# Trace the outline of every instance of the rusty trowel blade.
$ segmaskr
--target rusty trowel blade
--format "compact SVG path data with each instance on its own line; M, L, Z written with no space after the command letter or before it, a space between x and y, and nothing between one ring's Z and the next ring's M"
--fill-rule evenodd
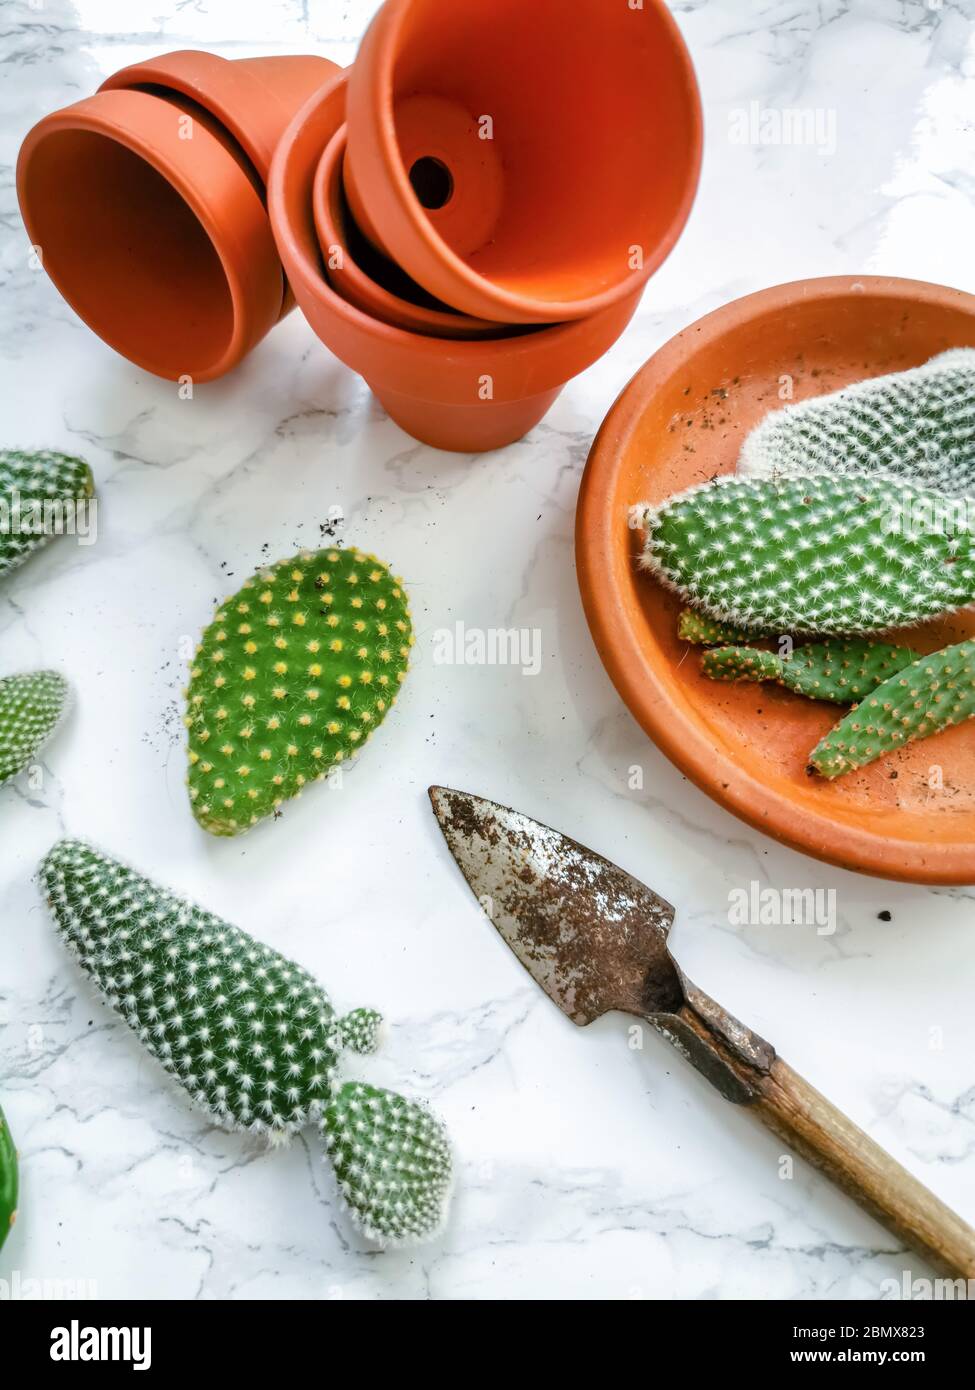
M607 1011L670 1012L680 1006L683 988L667 949L667 935L674 917L673 907L619 867L562 834L515 811L468 793L432 786L431 802L452 854L489 919L539 985L576 1024L586 1025Z

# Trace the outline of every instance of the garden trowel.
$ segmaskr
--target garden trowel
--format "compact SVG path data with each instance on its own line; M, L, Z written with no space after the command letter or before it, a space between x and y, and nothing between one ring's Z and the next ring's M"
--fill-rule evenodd
M774 1048L723 1010L686 978L670 954L667 940L675 910L643 884L591 850L524 815L468 793L435 787L429 789L433 807L451 852L486 915L534 979L573 1022L583 1027L613 1009L637 1016L664 1036L730 1102L747 1107L790 1147L820 1169L899 1238L953 1278L975 1279L975 1232L776 1055Z

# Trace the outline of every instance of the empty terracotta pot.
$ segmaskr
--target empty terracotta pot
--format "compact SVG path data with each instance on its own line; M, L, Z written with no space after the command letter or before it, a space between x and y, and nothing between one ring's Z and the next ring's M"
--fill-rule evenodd
M335 354L365 378L392 418L417 439L443 449L472 452L502 447L521 437L543 417L566 382L597 359L614 343L636 310L643 286L632 287L629 296L588 319L507 338L471 342L444 340L405 332L366 314L341 298L325 278L311 204L315 175L323 150L345 122L346 82L344 74L309 100L282 137L273 161L268 186L269 213L282 260L300 306L317 334Z
M581 318L624 301L665 260L687 220L698 182L703 139L699 95L690 57L663 0L571 0L463 0L388 0L367 32L349 79L347 189L353 215L364 231L432 295L469 315L512 323L553 322Z
M327 145L318 164L313 187L313 210L317 234L329 282L342 298L368 314L403 330L443 338L471 339L502 335L508 330L496 323L464 316L442 306L367 243L348 214L343 191L342 174L346 145L346 133L344 125Z
M201 382L218 377L237 364L275 324L281 311L284 280L257 179L227 133L202 118L187 122L187 104L137 90L106 90L42 119L27 135L18 158L17 186L23 220L46 270L68 303L102 339L135 364L170 380L186 376Z
M262 200L275 146L293 116L315 90L339 71L338 64L314 55L283 55L231 60L199 50L179 50L123 68L104 82L102 89L135 88L173 96L176 92L196 102L218 120L237 144L259 180ZM286 316L295 305L293 294L285 281L280 317Z

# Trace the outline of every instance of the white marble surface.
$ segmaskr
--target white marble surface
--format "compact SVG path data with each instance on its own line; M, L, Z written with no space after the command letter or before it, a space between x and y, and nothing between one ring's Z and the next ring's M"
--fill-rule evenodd
M559 826L615 858L679 905L675 950L691 976L754 1027L944 1199L975 1221L975 939L971 891L897 887L833 870L781 848L711 804L652 747L623 708L594 655L575 589L571 533L576 490L593 432L626 380L671 333L728 299L780 280L840 272L908 274L975 290L975 4L970 0L684 0L673 7L695 57L707 104L708 146L701 194L689 228L622 343L572 387L532 438L491 458L450 457L412 444L294 315L229 381L198 390L192 403L112 354L75 320L46 279L30 269L11 182L20 137L41 114L92 90L101 76L138 57L192 45L234 55L310 50L349 62L375 0L193 0L5 0L1 35L4 443L82 451L94 466L101 499L97 545L60 542L0 586L2 670L58 663L77 685L78 709L45 757L43 786L0 790L0 1095L22 1151L22 1216L0 1259L0 1276L94 1280L101 1296L316 1298L878 1298L885 1280L925 1269L805 1167L781 1181L778 1144L715 1095L659 1040L632 1052L619 1015L579 1032L546 1001L475 912L430 815L424 789L434 780L483 792ZM60 834L87 835L315 968L341 1005L377 1004L394 1024L375 1076L428 1097L449 1122L460 1180L449 1228L438 1243L406 1254L371 1251L337 1211L314 1134L283 1154L210 1127L89 992L54 935L31 878L40 857ZM417 663L395 714L339 793L322 790L239 842L209 841L190 817L183 784L180 644L261 558L315 542L331 507L344 509L346 537L391 559L409 581L418 629ZM728 892L755 878L764 885L836 888L839 930L729 927ZM435 665L432 634L454 622L541 629L542 673ZM729 140L729 114L751 104L821 110L835 122L835 148L739 145ZM645 790L627 789L631 765L645 767Z

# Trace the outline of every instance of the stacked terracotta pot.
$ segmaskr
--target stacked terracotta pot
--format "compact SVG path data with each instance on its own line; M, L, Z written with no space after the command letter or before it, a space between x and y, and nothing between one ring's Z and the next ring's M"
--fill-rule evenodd
M133 362L167 379L211 380L234 367L296 300L323 343L365 378L390 415L416 439L471 453L517 440L544 416L566 382L601 356L627 326L648 279L674 245L690 212L701 162L699 95L688 54L662 0L573 0L570 18L563 0L388 0L365 35L356 64L346 72L314 56L228 61L200 52L181 52L123 69L91 97L43 119L29 134L19 155L18 188L24 221L46 269L66 299L95 332Z

